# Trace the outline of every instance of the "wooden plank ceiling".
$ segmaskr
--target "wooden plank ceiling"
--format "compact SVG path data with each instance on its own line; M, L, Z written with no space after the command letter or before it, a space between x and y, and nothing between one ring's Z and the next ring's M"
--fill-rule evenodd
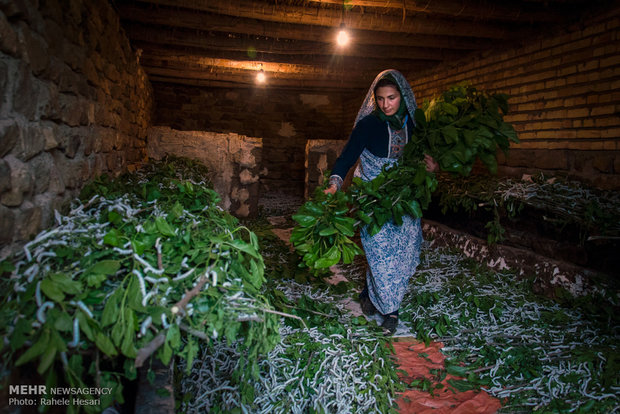
M139 54L141 63L152 81L204 86L247 87L254 85L257 72L262 69L267 77L267 85L280 88L311 89L337 88L341 89L366 88L377 73L386 68L396 68L409 75L428 70L443 62L454 62L470 54L489 49L498 49L523 44L528 39L546 33L553 33L591 13L605 1L592 0L286 0L148 0L142 1L112 0L131 43ZM335 43L336 35L343 23L349 32L351 40L348 46L340 47Z

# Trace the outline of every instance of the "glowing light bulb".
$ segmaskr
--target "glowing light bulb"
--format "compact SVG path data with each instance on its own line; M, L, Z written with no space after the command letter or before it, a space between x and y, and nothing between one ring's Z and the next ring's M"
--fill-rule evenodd
M342 47L343 46L347 45L349 42L349 36L344 24L343 22L340 26L340 30L337 36L337 44Z
M266 81L266 77L264 72L262 68L257 74L256 79L257 82L259 83L263 83Z

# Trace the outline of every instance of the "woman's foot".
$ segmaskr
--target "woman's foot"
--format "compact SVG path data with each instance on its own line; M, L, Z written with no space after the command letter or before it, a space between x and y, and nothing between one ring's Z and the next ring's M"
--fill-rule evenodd
M366 285L359 295L359 299L362 311L366 316L371 316L378 312L376 308L370 299L368 289Z
M392 335L395 333L398 326L398 311L395 312L390 314L385 315L384 318L385 318L381 326L383 327L386 332L387 335Z
M360 299L361 308L363 313L368 316L371 316L378 312L376 308L368 296L361 296Z

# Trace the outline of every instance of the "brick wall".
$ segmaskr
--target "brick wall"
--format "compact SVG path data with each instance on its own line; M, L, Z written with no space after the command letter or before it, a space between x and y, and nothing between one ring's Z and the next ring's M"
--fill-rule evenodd
M510 95L511 110L506 120L513 123L522 142L513 146L507 159L501 158L500 174L519 176L523 173L540 171L572 177L603 188L620 188L620 19L618 6L606 16L599 16L572 27L568 27L555 35L533 40L523 46L503 51L488 52L480 56L473 56L464 61L442 66L421 74L406 74L419 101L436 96L451 85L466 81L482 90L502 92Z
M52 224L55 209L62 210L87 181L104 172L118 174L130 163L142 161L146 155L146 133L150 119L152 103L150 85L120 27L119 19L107 0L72 1L38 0L0 1L0 256L6 255L21 242Z
M261 177L262 191L283 191L303 195L305 170L304 165L306 141L310 139L343 139L347 137L353 120L343 120L344 114L343 110L346 94L318 91L313 93L290 90L278 90L267 87L252 89L196 88L159 83L153 85L156 106L154 125L170 127L177 130L206 131L224 133L232 132L242 135L263 138L263 173Z

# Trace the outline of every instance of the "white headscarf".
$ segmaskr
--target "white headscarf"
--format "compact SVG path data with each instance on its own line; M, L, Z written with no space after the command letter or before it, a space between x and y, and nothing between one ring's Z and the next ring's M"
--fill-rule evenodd
M410 85L402 73L394 69L387 69L378 74L371 85L364 101L358 112L354 125L355 126L360 120L374 111L376 107L374 92L377 82L388 74L392 76L396 82L400 90L401 98L404 99L407 109L411 117L413 118L415 110L417 107L415 97Z

